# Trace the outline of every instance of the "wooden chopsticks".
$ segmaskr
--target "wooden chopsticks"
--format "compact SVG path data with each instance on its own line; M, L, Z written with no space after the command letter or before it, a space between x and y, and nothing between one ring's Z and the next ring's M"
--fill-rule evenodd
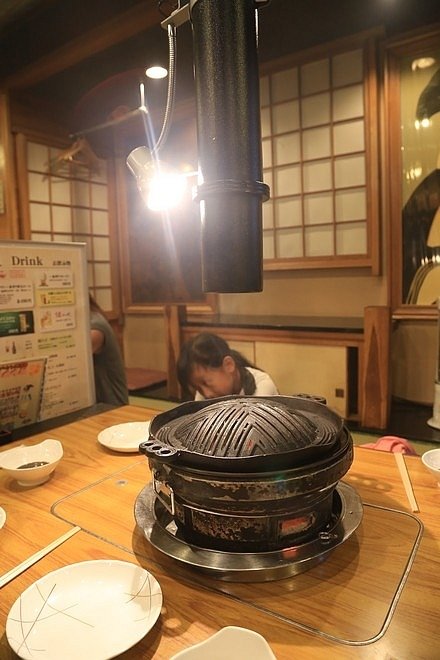
M48 554L75 534L82 529L78 526L76 526L40 550L35 553L0 577L0 588L23 572L28 568Z
M407 468L404 458L403 454L398 452L394 452L394 456L399 470L410 506L413 512L418 512L419 508L416 500Z

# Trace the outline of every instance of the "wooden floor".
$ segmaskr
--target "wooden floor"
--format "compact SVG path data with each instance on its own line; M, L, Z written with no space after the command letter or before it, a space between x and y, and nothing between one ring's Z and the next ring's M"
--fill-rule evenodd
M432 407L397 400L392 402L390 420L387 428L383 430L371 429L363 429L358 423L347 423L351 431L373 433L383 435L391 435L401 437L412 442L416 441L425 445L428 449L440 446L440 430L430 427L427 422L432 416L433 411Z

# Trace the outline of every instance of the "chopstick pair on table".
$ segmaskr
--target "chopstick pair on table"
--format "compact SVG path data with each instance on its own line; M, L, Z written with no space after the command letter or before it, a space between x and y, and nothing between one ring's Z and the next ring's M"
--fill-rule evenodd
M406 464L405 462L403 453L398 452L394 452L394 456L399 470L410 506L413 512L419 512L419 508L415 497L411 482Z
M0 576L0 588L19 575L63 543L77 533L81 529L79 526L75 526L67 532L59 537L49 544L26 559L15 567L6 572L4 575Z

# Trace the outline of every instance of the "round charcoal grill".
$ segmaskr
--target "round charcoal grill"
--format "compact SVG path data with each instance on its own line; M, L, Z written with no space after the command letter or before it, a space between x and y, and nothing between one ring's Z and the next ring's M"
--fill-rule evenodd
M164 462L209 469L231 471L264 471L299 466L331 453L343 430L342 420L324 405L313 400L300 397L248 397L236 396L184 404L166 413L155 417L150 428L150 439L140 445L140 449L148 456Z
M156 497L171 515L183 539L201 547L234 552L265 552L290 547L294 544L308 542L327 527L333 515L335 488L353 461L352 439L339 416L313 397L254 397L236 396L184 404L155 417L150 427L150 438L139 447L149 459Z

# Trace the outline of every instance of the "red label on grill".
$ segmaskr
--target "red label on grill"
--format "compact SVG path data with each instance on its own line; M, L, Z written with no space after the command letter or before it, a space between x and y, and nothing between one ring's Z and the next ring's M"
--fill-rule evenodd
M313 524L314 520L314 514L309 514L311 515L298 517L282 521L280 525L280 535L281 537L299 533L309 528Z

